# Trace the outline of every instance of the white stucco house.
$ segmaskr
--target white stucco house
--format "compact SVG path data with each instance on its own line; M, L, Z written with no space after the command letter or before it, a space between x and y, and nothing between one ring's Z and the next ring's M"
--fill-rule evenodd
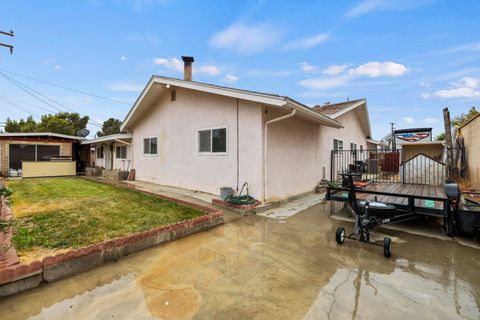
M311 108L288 97L219 86L191 81L192 57L182 57L185 62L185 80L157 76L152 77L125 118L120 130L131 134L131 168L136 169L136 179L184 188L218 194L221 187L231 187L238 190L244 182L248 182L251 195L264 203L312 191L320 180L329 177L331 150L341 144L346 150L350 144L365 148L371 135L366 99L357 100Z
M81 145L87 147L82 149L83 152L82 157L86 162L87 166L100 168L108 170L114 170L129 171L132 167L132 148L131 143L133 134L120 134L116 134L104 136L92 139L86 139L81 141Z

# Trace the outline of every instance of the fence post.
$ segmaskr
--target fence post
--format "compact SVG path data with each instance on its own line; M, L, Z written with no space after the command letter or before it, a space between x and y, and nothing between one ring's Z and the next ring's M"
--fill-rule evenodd
M333 177L334 163L333 164L334 160L334 150L331 150L331 160L330 181L333 181Z

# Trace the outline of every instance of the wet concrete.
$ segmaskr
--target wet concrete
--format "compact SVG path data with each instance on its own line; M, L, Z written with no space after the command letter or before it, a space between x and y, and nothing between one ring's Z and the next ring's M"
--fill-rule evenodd
M384 258L380 247L364 245L352 241L340 246L335 243L334 235L337 224L351 229L351 223L330 218L329 204L319 204L287 219L280 220L254 216L247 216L211 230L134 254L119 261L0 301L1 319L263 319L409 319L420 318L443 319L480 319L480 313L480 250L451 241L415 235L393 230L382 230L394 239L394 252L391 259Z

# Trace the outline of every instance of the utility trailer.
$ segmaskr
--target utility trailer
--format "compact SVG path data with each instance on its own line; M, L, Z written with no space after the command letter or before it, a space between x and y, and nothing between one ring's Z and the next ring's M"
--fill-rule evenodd
M358 200L381 202L394 205L395 207L395 216L389 219L388 223L395 223L415 219L422 216L430 216L443 218L445 231L448 236L453 236L454 232L454 215L452 209L452 202L454 198L448 197L442 187L438 186L410 184L394 183L375 182L363 188L355 188L355 192ZM326 190L326 199L336 201L347 203L353 206L352 200L349 194L350 188L346 186L338 187L328 186Z

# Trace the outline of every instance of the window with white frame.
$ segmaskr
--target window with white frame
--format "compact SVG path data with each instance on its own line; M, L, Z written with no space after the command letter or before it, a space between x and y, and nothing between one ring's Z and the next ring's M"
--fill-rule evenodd
M127 157L127 147L125 146L116 146L115 155L117 160L118 159L126 159Z
M102 145L101 147L97 148L97 159L103 159L104 157L104 149Z
M148 137L150 138L145 138L143 139L144 143L144 154L148 155L156 155L157 153L157 137Z
M227 153L227 127L220 127L222 128L203 129L198 131L198 153Z
M334 146L333 150L334 148L334 153L337 154L339 153L339 151L343 150L343 141L338 139L334 139Z

